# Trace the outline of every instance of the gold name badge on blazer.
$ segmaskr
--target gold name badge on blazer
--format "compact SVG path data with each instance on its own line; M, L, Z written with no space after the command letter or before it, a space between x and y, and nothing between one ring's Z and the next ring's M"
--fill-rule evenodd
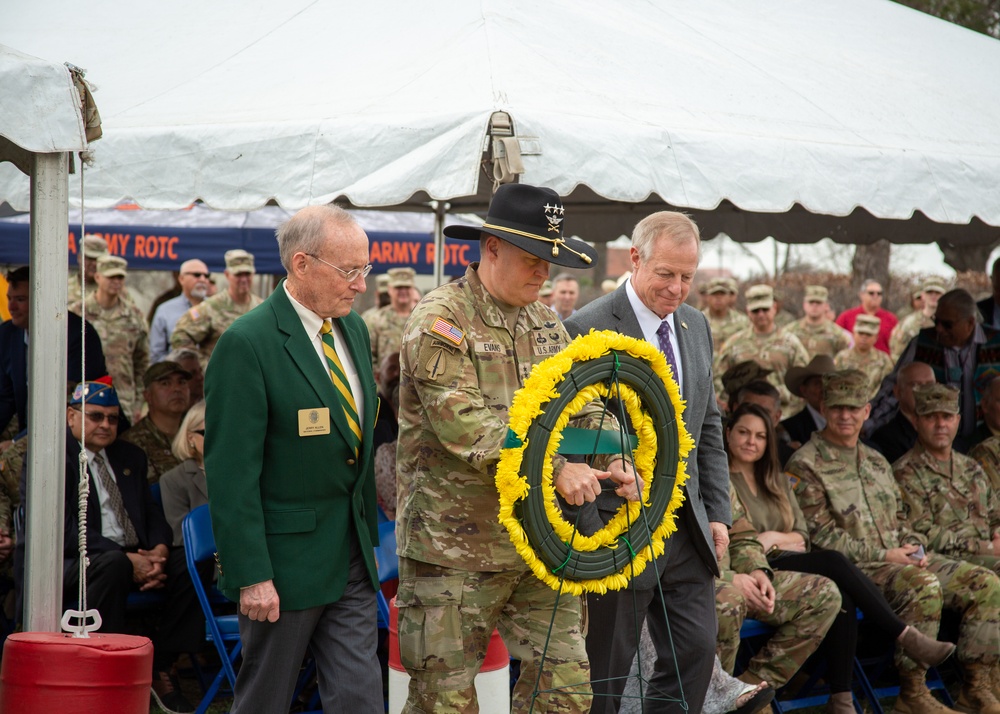
M320 408L302 409L298 411L298 435L304 437L309 436L331 434L329 407Z

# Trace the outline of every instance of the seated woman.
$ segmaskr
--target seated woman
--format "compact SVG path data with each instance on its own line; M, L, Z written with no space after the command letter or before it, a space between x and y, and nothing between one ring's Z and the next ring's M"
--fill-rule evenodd
M173 531L173 543L174 547L183 545L181 525L184 518L194 508L208 503L207 484L204 469L204 442L205 402L201 400L192 406L183 419L172 444L172 452L182 463L163 474L159 482L165 518Z
M734 411L725 430L725 445L729 460L731 482L735 494L757 532L756 536L768 554L768 561L772 569L823 575L835 582L841 591L843 608L830 628L821 649L827 656L827 679L831 693L828 707L831 712L854 712L851 691L851 675L857 636L856 608L860 608L867 620L896 638L910 657L928 666L940 664L954 652L955 644L932 640L904 622L895 614L878 588L840 552L822 550L810 551L807 527L786 475L780 470L772 425L768 413L757 405L744 403Z

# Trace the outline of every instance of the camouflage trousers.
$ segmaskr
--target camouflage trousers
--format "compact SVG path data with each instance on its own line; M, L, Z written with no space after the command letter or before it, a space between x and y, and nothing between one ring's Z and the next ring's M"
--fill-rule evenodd
M891 563L862 563L858 566L881 588L889 604L903 620L930 637L937 637L942 608L957 610L961 615L957 656L962 662L995 665L1000 657L1000 578L985 568L936 554L929 554L927 568ZM917 663L905 656L897 644L895 659L897 668L903 671L916 672L922 669Z
M961 557L953 556L947 556L958 559L989 569L995 574L1000 575L1000 556L992 555L970 555Z
M774 627L776 631L750 661L746 671L754 679L765 680L775 688L785 685L820 645L841 608L840 591L832 581L822 576L778 570L774 574L775 604L772 612L762 612L744 603L745 615ZM717 591L717 609L720 633L733 631L734 623L723 621L739 611L739 605L733 602L733 597L744 598L736 585L722 589L727 601L720 605ZM720 651L720 661L731 673L736 651ZM735 626L738 633L742 620Z
M747 604L742 592L731 582L717 578L715 583L716 607L718 623L717 644L716 652L725 671L732 674L740 641L740 631L747 612Z
M404 714L442 714L479 711L473 682L485 658L486 649L494 629L498 629L512 657L521 660L521 673L513 692L512 712L589 712L591 705L590 671L584 641L583 599L565 594L560 596L547 586L527 570L492 572L476 572L447 568L401 557L399 563L400 584L396 600L399 611L399 642L401 661L411 678Z

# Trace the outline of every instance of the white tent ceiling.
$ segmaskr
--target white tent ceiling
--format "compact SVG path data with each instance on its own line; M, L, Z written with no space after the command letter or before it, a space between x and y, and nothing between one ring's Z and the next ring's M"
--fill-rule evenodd
M247 211L273 201L288 209L341 198L359 207L418 205L430 199L448 199L454 211L482 208L491 188L481 169L490 118L495 109L509 111L524 152L522 181L553 187L568 198L567 228L585 238L608 239L627 231L639 216L665 204L690 209L709 235L720 229L739 239L815 240L824 236L859 244L886 237L897 242L988 242L1000 239L1000 42L883 0L773 0L764 4L730 0L645 1L641 0L444 0L404 3L342 3L329 0L190 0L137 6L124 0L34 0L5 12L0 41L35 55L79 64L97 86L105 133L86 178L86 204L106 207L129 198L148 208L180 208L199 198L214 208ZM23 210L27 205L27 183L0 163L0 198Z

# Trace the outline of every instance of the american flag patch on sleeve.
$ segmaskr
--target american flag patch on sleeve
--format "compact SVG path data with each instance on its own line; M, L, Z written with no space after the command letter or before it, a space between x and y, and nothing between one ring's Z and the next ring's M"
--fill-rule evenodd
M442 318L437 318L431 329L431 332L440 336L457 346L461 345L465 332Z

